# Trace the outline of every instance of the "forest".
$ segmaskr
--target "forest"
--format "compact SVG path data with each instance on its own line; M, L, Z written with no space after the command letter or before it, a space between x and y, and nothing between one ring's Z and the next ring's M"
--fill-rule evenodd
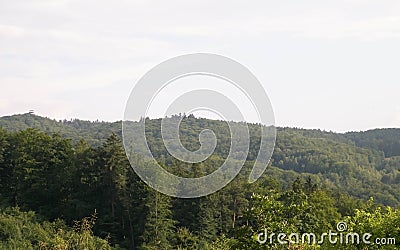
M400 129L379 129L362 132L337 133L328 131L278 127L275 151L266 172L257 182L249 184L247 180L253 163L257 155L260 141L260 127L256 124L249 124L250 138L250 148L244 168L230 184L216 193L201 198L183 199L166 196L147 186L133 171L126 156L121 139L121 122L109 122L73 120L54 120L32 114L23 114L0 118L0 249L354 249L400 249ZM208 174L223 163L229 150L230 140L229 128L225 122L184 115L180 128L181 143L188 149L195 150L199 147L198 134L205 129L212 129L216 135L218 143L215 151L211 157L203 162L194 164L183 163L173 158L165 148L160 133L161 119L146 119L146 135L151 149L159 164L172 173L186 177L199 177ZM265 231L280 233L313 233L317 235L336 230L339 222L346 223L346 232L371 233L371 243L341 244L306 242L291 242L282 245L276 241L259 244L256 236ZM379 244L375 239L395 239L389 244ZM147 164L143 161L137 164Z

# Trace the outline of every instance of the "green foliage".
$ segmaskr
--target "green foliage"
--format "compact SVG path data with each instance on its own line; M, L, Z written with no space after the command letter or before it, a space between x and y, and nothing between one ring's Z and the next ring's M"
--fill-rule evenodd
M209 249L218 250L228 250L233 249L237 244L238 246L238 242L236 239L232 238L227 238L223 233L221 236L209 245Z
M9 209L0 216L0 249L93 249L110 248L108 242L116 248L131 249L263 249L267 248L284 249L289 246L271 245L261 245L253 238L264 228L280 232L311 232L320 233L335 228L338 221L346 220L354 230L371 230L378 235L399 237L399 212L395 208L400 206L400 157L385 158L389 149L370 146L370 134L339 134L317 130L279 128L275 153L264 175L256 183L248 184L247 179L257 155L260 131L258 126L250 124L250 150L244 168L232 182L220 191L206 197L191 199L175 199L156 192L145 184L132 170L123 150L121 139L120 123L90 122L76 120L59 122L30 114L0 118L0 163L0 207L19 207L24 211L34 211L38 214ZM213 129L219 142L213 155L199 165L182 163L170 156L162 142L160 130L161 120L146 119L146 132L151 150L160 164L169 171L183 177L200 177L212 172L224 162L230 147L229 127L223 122L191 117L183 117L180 131L182 144L192 151L199 148L198 134L205 129ZM290 249L313 249L319 246L303 245L290 245ZM92 218L86 218L96 210L98 219L94 225ZM396 133L390 132L391 141L400 140ZM136 156L139 164L146 167L149 163ZM361 145L354 141L364 137L368 141ZM394 208L378 209L383 204ZM375 203L365 201L374 196ZM335 249L323 244L323 249Z
M399 141L400 134L400 130L393 128L389 128L385 129L377 129L369 131L361 132L350 132L345 134L344 136L349 139L353 141L357 146L383 151L386 157L400 156L400 139Z
M182 227L178 229L176 233L176 239L174 243L174 244L177 248L178 249L184 250L185 249L198 249L199 247L199 238L193 234L190 230L184 227Z
M94 218L85 218L78 222L76 222L76 226L73 230L65 225L62 221L58 220L54 222L39 222L36 216L33 212L22 212L18 208L1 210L0 211L0 249L57 249L61 250L84 249L91 249L95 250L100 249L108 250L113 248L109 246L107 241L94 236L91 229L94 224Z
M398 249L400 246L400 210L394 210L389 207L381 208L383 207L378 207L375 209L366 209L368 210L360 209L356 209L354 217L348 217L347 219L349 227L349 231L358 232L361 234L369 233L373 236L370 240L373 244L367 245L361 242L360 247L368 247L368 249L381 249L385 246L385 249ZM396 240L396 245L391 245L383 246L375 243L374 241L376 238L383 239L387 239L391 238Z
M364 204L364 209L356 209L353 216L341 216L337 211L332 197L327 192L320 190L316 190L310 193L303 193L304 188L300 187L297 181L293 184L301 189L287 191L282 193L273 191L266 194L254 194L249 208L247 214L248 223L237 229L233 238L229 238L228 242L234 242L229 249L398 249L400 243L398 240L400 236L400 210L388 207L383 208L373 203L372 199ZM317 242L321 239L321 235L331 231L343 234L346 240L347 233L357 233L360 237L359 243L349 241L341 243L339 237L336 244L329 242L327 237L322 244ZM316 239L315 243L301 240L296 243L289 243L289 236L293 233L297 234L300 238L304 234L312 233L316 235ZM277 234L284 233L287 244L280 244L275 236L271 243L270 238L273 233ZM342 221L347 222L348 228L343 231L337 231L336 224ZM370 244L363 242L362 238L365 233L371 234ZM376 239L384 240L385 244L377 244ZM266 239L264 243L260 244L258 239ZM266 231L268 236L263 238Z
M44 133L31 129L11 134L8 138L9 146L3 149L6 156L1 167L2 174L0 178L2 184L0 193L4 193L9 204L13 206L18 206L35 210L50 218L55 218L58 216L52 213L63 207L63 201L68 194L68 191L64 185L73 156L72 146L68 140L64 139L57 135L50 136Z
M121 125L119 122L113 123L94 121L85 121L76 119L68 120L56 120L42 117L37 115L27 113L25 114L21 114L10 116L0 117L0 127L8 131L15 132L32 128L51 134L56 133L61 135L62 137L71 139L75 143L83 139L93 146L101 146L104 141L109 137L112 132L114 132L120 135L121 133Z
M143 201L146 211L144 230L141 237L142 239L142 249L172 249L172 241L171 236L174 235L175 222L172 218L171 204L170 197L162 194L154 190L147 186L147 193L146 197Z
M376 201L385 205L400 206L400 159L394 156L399 155L398 144L400 140L400 129L380 129L363 132L354 132L342 134L317 130L312 130L285 128L278 128L278 134L276 146L272 161L272 165L278 169L269 168L270 173L283 176L279 180L284 188L300 174L312 174L316 180L328 189L366 200L370 197L374 197ZM65 121L57 121L30 114L24 114L0 118L0 126L9 131L19 131L28 128L35 128L51 134L55 132L64 137L71 139L73 145L84 139L92 146L101 146L112 133L121 135L121 123L93 122L77 120ZM218 142L216 150L212 157L203 162L204 175L213 171L227 156L230 146L230 135L229 128L225 122L185 116L182 121L180 128L180 132L182 144L191 150L199 148L198 134L205 129L211 129L215 132ZM165 149L160 132L161 119L150 120L146 118L146 132L151 150L159 161L170 168L171 172L186 177L190 176L194 169L199 167L195 164L177 164ZM249 124L250 136L250 151L247 158L249 162L255 160L258 152L260 130L258 125ZM289 179L281 180L287 175L293 174L298 175Z

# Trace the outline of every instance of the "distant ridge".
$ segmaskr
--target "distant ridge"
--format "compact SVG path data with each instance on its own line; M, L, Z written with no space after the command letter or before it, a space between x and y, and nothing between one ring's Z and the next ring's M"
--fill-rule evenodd
M117 122L109 123L111 122L88 121L76 119L68 120L58 120L40 116L30 113L26 113L24 114L16 114L16 115L0 117L0 127L8 131L14 132L31 128L37 129L50 134L57 133L63 137L71 139L75 142L79 141L80 139L84 139L93 146L100 146L111 133L121 134L121 123Z
M77 119L65 120L58 120L36 115L32 112L0 117L0 127L8 131L13 132L33 128L49 133L57 133L64 137L77 141L81 139L86 139L92 146L99 146L111 133L115 133L121 136L121 122L90 121ZM385 157L400 156L400 128L386 128L357 132L338 133L325 131L317 129L312 129L292 128L287 127L283 128L278 128L278 132L284 130L293 130L307 137L314 138L328 138L337 141L352 144L361 147L384 152Z

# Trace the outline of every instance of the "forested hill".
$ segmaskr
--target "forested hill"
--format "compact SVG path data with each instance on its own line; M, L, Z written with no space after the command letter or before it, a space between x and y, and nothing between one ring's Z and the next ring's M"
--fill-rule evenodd
M111 133L114 132L121 135L121 122L116 122L112 123L108 122L94 121L86 121L77 119L71 120L57 120L39 116L34 114L26 113L27 114L22 114L0 117L0 127L8 131L13 132L24 130L28 128L34 128L47 133L59 133L62 137L71 139L74 143L84 138L91 146L100 146Z
M270 166L267 171L283 185L287 187L297 177L303 175L313 176L314 180L326 188L332 190L339 190L352 196L366 200L373 196L380 203L387 205L400 206L400 129L378 129L365 132L337 133L318 130L312 130L293 128L278 128L276 145ZM33 128L51 134L55 133L72 140L72 145L83 139L90 145L94 147L101 146L113 132L121 137L121 122L86 121L78 120L54 120L31 114L23 114L0 118L0 127L7 131L13 132ZM213 171L215 157L225 159L229 151L230 141L229 128L225 122L193 117L184 119L180 127L181 139L184 146L191 150L195 150L199 147L198 134L204 129L212 129L217 136L218 143L213 157L204 163L207 167L209 172ZM154 156L170 165L176 164L165 149L160 132L160 119L146 120L148 142ZM249 124L251 138L250 149L247 159L250 164L256 158L259 146L259 129L258 125ZM190 166L188 172L190 176Z
M224 188L209 196L193 199L177 199L160 194L143 183L131 169L121 143L121 123L95 122L77 120L67 121L57 121L30 114L24 114L0 118L0 249L112 249L243 249L289 249L282 247L262 246L253 239L264 228L268 228L269 232L313 232L322 233L335 228L338 221L346 221L357 233L367 229L378 237L400 237L398 226L400 219L400 156L397 145L400 139L398 135L399 129L388 129L342 134L324 131L289 128L278 128L276 146L271 162L266 171L258 181L249 185L247 181L252 164L258 153L260 128L256 125L249 124L250 140L250 150L244 167L238 176ZM229 128L225 122L184 116L180 128L181 143L190 150L199 149L199 132L207 128L213 130L218 140L214 154L204 162L193 164L185 164L171 157L163 144L160 131L161 119L146 120L146 135L153 154L162 166L172 172L185 177L200 177L218 167L224 162L231 143ZM337 245L308 248L299 245L297 249L336 249ZM349 249L366 249L366 245L359 245ZM396 246L387 249L399 249L400 243L396 240ZM147 164L145 160L136 164ZM384 209L381 205L393 207Z
M387 129L379 129L371 130L363 132L350 132L345 134L345 137L355 142L356 146L364 147L377 150L380 150L384 152L386 157L399 156L400 154L400 129L392 128Z
M56 120L27 113L15 115L0 117L0 127L8 131L14 132L30 128L34 128L49 133L58 133L63 137L71 139L76 142L84 138L91 146L100 146L112 132L121 135L121 122L89 121L76 119L70 120ZM358 132L337 133L313 129L314 130L293 128L279 128L278 133L283 130L292 132L303 136L307 138L325 138L348 144L383 152L386 158L396 156L400 156L400 128L375 129L366 131Z

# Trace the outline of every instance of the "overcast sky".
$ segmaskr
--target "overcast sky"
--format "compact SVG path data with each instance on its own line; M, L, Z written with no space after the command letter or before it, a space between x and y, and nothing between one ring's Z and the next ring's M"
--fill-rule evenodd
M362 130L380 127L400 127L400 0L278 1L106 1L42 0L38 1L0 0L0 116L26 112L33 108L37 114L59 119L70 118L113 121L122 119L126 100L136 81L150 68L169 58L186 53L205 52L220 54L231 58L248 67L263 84L273 105L277 125L341 131Z

